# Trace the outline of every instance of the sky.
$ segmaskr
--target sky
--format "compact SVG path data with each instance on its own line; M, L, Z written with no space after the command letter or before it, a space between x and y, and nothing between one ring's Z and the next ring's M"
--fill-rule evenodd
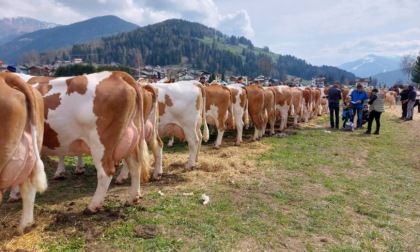
M388 57L408 55L417 55L420 51L420 0L414 0L226 0L22 0L16 1L0 0L1 11L0 18L23 16L64 25L82 21L96 16L114 15L140 26L158 23L168 19L177 18L200 23L218 30L227 35L243 36L251 40L256 47L267 47L274 53L292 55L316 66L327 65L338 66L344 63L354 61L370 54Z

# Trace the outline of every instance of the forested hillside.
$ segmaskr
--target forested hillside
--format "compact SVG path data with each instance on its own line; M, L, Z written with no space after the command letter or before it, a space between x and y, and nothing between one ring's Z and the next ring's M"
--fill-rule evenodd
M74 45L68 53L57 53L56 58L72 55L83 58L84 62L107 64L114 63L131 66L136 68L143 65L182 65L199 69L203 69L220 74L256 76L261 74L282 80L287 75L297 76L307 79L317 76L327 77L327 80L354 80L355 75L335 67L324 66L320 67L310 65L305 61L289 55L278 55L271 52L268 47L260 48L254 47L251 41L243 37L227 36L216 30L197 23L176 19L172 19L159 23L139 28L133 31L110 36L94 42Z

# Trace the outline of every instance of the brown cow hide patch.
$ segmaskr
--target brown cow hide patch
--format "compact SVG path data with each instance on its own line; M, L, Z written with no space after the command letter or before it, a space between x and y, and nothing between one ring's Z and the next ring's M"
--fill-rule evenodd
M85 76L76 76L78 77L71 78L66 80L67 86L67 90L66 94L69 95L75 92L82 95L86 93L87 90L88 80Z

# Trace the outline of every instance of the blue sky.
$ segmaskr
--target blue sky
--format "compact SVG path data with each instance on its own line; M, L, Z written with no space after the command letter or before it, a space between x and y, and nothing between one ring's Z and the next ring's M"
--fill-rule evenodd
M127 21L143 26L163 21L172 17L201 23L207 26L215 28L228 35L244 36L252 41L258 47L268 46L271 51L280 54L289 54L305 60L312 65L330 65L337 66L343 63L356 60L370 54L390 57L406 55L417 55L420 51L420 1L416 0L289 0L260 0L256 1L238 0L100 0L24 0L18 1L0 0L1 11L0 18L9 17L25 16L44 21L62 24L68 24L103 15L115 15Z

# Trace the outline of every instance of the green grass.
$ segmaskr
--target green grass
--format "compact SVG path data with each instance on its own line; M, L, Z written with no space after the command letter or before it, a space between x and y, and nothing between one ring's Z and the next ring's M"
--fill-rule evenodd
M259 155L244 155L243 160L255 162L256 166L250 173L222 174L195 171L186 174L175 171L179 180L166 184L164 176L160 183L150 183L143 186L144 197L137 206L123 207L127 189L121 194L116 192L122 187L111 186L103 209L97 216L83 216L81 212L91 198L96 186L96 175L91 159L85 157L88 167L87 174L62 181L50 182L50 188L47 194L37 196L35 218L49 223L40 234L43 238L36 248L48 251L239 251L248 249L256 251L416 251L419 246L420 225L418 208L419 204L419 165L411 152L419 149L420 143L412 139L415 130L386 114L382 120L381 136L366 136L360 132L333 131L329 134L322 128L304 128L285 138L264 138L261 142L270 149ZM153 239L137 238L132 228L142 224L155 225L160 233ZM174 148L164 148L166 155L188 152L187 144L177 143ZM241 155L234 146L222 146L230 155ZM203 193L210 195L210 204L203 206L200 198ZM72 157L66 160L68 172L72 171L74 163ZM329 120L322 118L317 122L327 124ZM164 191L164 196L159 195L158 190ZM185 192L194 193L186 197ZM51 221L47 216L55 216ZM200 184L198 179L205 179Z

